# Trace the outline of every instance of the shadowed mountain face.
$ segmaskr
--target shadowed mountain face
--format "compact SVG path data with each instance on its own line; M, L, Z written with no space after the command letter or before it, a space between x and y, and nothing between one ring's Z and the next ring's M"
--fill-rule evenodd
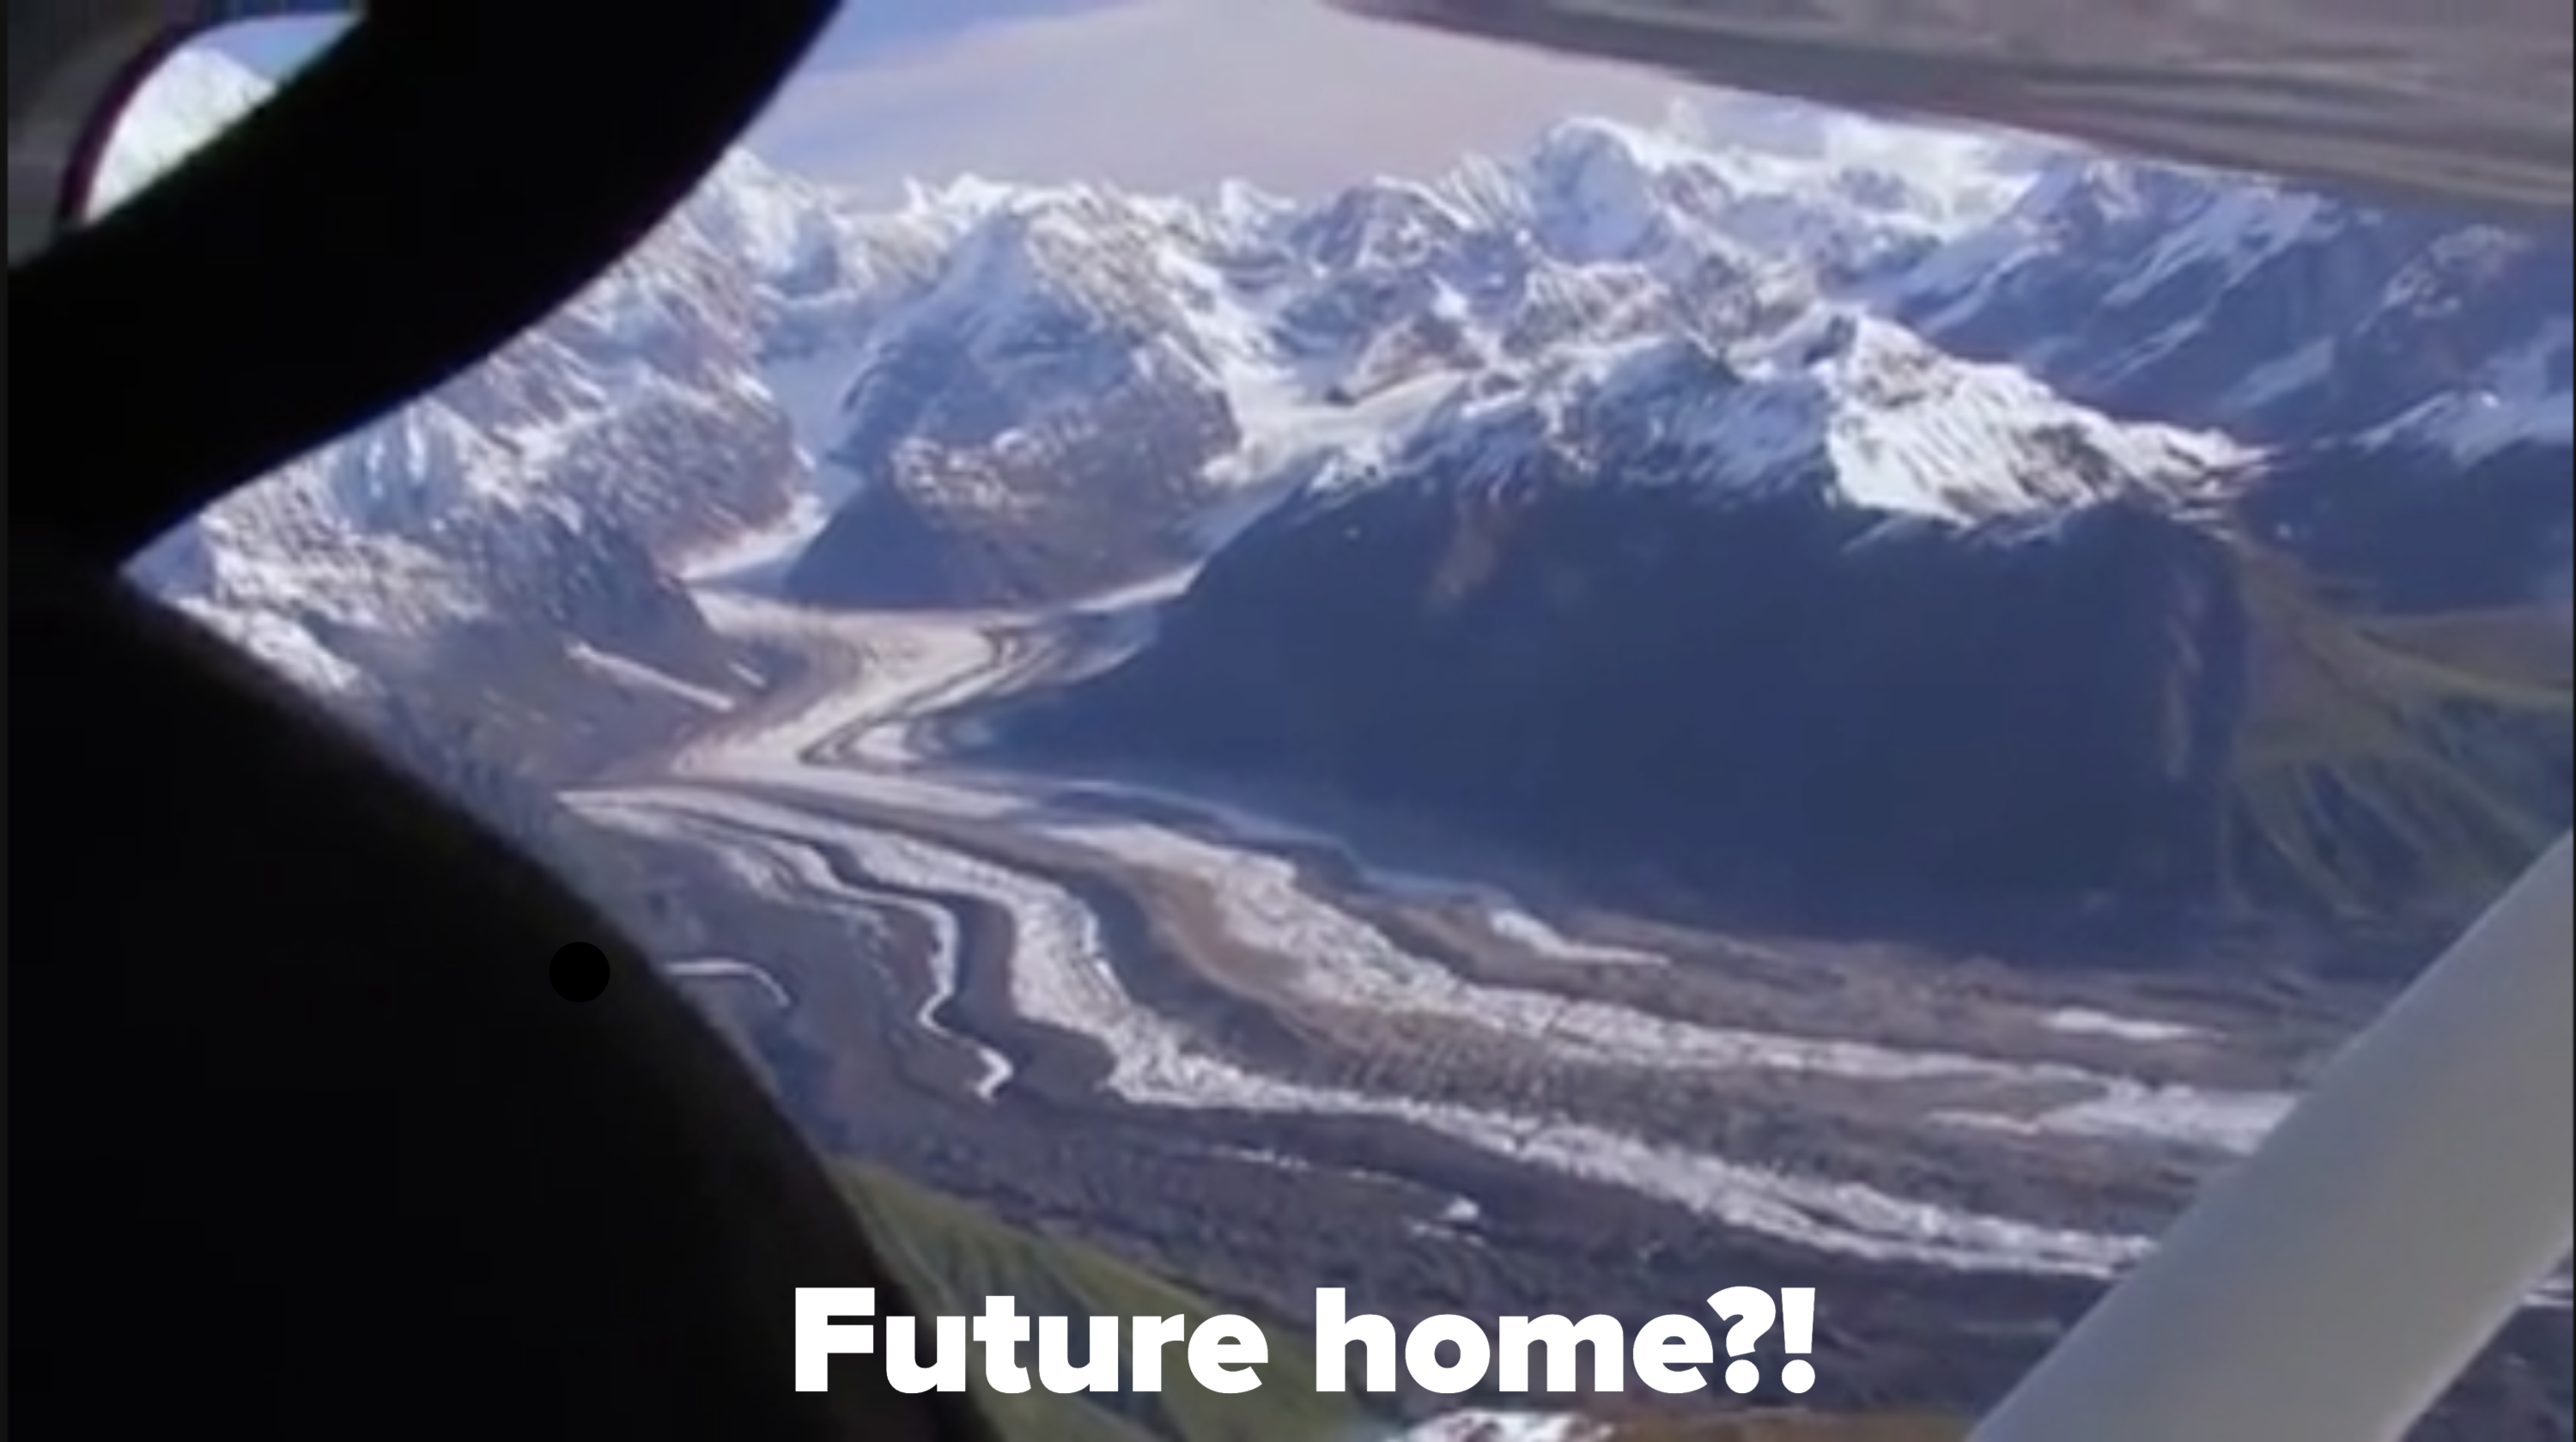
M2246 519L2262 534L2303 558L2347 603L2375 611L2411 614L2524 605L2562 590L2570 564L2571 476L2576 476L2576 455L2565 445L2523 443L2463 463L2417 450L2326 446L2285 458L2245 500Z
M2385 598L2377 613L2320 593L2297 553L2248 538L2248 525L2128 500L1973 527L1837 504L1818 488L1724 497L1692 486L1609 484L1538 466L1501 488L1466 487L1434 469L1306 499L1258 525L1212 562L1149 647L1122 667L1001 720L1001 744L1059 756L1168 760L1323 785L1495 833L1546 854L1852 919L1873 912L2095 900L2391 913L2480 903L2567 818L2568 740L2563 628L2493 561L2500 522L2468 519L2404 545L2383 518L2297 530L2319 480L2285 471L2248 503ZM2507 466L2491 488L2501 517L2530 483ZM2405 478L2391 469L2371 494L2402 507Z
M2243 705L2245 618L2226 549L2204 534L2132 505L2110 505L2044 522L1969 530L1829 504L1810 493L1721 503L1680 490L1561 486L1502 500L1401 483L1281 514L1219 557L1142 658L1008 728L1014 740L1079 752L1113 747L1313 780L1492 827L1529 844L1601 862L1652 865L1700 882L1977 893L2192 892L2207 888L2218 861L2214 819Z

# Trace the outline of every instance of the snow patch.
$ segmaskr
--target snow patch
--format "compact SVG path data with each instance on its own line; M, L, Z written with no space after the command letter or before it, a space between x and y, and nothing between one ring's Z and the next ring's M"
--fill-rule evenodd
M617 684L670 696L706 710L721 712L733 709L737 699L719 690L688 682L633 659L602 650L581 641L568 646L565 653L579 666Z
M737 980L749 982L760 990L780 1010L793 1008L794 997L766 966L730 958L701 958L668 963L661 968L667 976L684 980Z
M2146 1043L2175 1042L2195 1039L2207 1035L2200 1028L2169 1022L2130 1018L2088 1009L2070 1008L2053 1011L2043 1018L2042 1024L2048 1029L2064 1033L2101 1036Z

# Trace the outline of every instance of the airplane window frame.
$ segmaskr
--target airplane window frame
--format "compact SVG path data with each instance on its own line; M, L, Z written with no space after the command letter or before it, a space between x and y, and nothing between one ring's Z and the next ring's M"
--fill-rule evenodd
M151 27L142 34L115 22L132 19L132 11L112 11L101 17L101 27L67 50L55 72L61 83L49 85L37 97L26 118L23 152L20 114L12 113L12 263L74 224L122 106L170 54L225 26L254 16L242 12L342 13L353 7L337 3L296 4L290 1L276 6L204 5L186 19ZM41 176L50 176L51 197L43 230L27 232L30 248L21 250L21 175L32 193ZM37 212L31 206L26 213L31 222Z

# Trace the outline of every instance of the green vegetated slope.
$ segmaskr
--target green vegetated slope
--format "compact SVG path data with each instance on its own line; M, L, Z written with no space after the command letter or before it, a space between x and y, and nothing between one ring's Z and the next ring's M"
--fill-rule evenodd
M1077 1339L1087 1334L1087 1317L1184 1316L1190 1326L1225 1309L1094 1247L1005 1225L970 1204L929 1190L880 1167L845 1163L836 1173L864 1224L923 1314L971 1316L981 1311L986 1295L1012 1295L1024 1316L1068 1316ZM1270 1340L1260 1388L1231 1396L1207 1391L1191 1376L1179 1348L1169 1348L1161 1393L1053 1394L1038 1386L1016 1396L995 1393L984 1384L980 1360L969 1372L976 1399L1012 1442L1343 1442L1387 1436L1393 1424L1370 1416L1356 1398L1315 1393L1313 1356L1294 1330L1270 1318L1258 1318ZM1695 1417L1605 1416L1598 1442L1960 1442L1966 1428L1951 1419L1910 1415L1847 1417L1770 1412ZM1532 1398L1532 1410L1544 1410L1547 1398ZM1482 1442L1468 1431L1455 1442Z
M2294 563L2247 545L2241 570L2252 648L2247 708L2237 735L2225 827L2226 874L2240 896L2296 896L2344 917L2483 905L2567 825L2571 744L2571 649L2564 617L2540 606L2378 616L2333 603Z
M971 1316L982 1310L986 1295L1012 1295L1022 1315L1066 1315L1078 1340L1087 1334L1086 1317L1184 1316L1190 1327L1225 1310L1098 1249L1009 1227L968 1204L937 1194L876 1166L848 1165L838 1171L846 1192L893 1268L926 1314ZM1314 1391L1312 1355L1277 1319L1258 1318L1268 1339L1270 1361L1259 1369L1263 1385L1250 1392L1226 1396L1198 1385L1178 1347L1166 1348L1162 1391L1156 1394L1116 1393L1057 1395L1035 1386L1026 1394L1002 1395L985 1388L979 1364L970 1380L983 1407L1015 1442L1325 1442L1371 1434L1369 1420L1352 1399Z

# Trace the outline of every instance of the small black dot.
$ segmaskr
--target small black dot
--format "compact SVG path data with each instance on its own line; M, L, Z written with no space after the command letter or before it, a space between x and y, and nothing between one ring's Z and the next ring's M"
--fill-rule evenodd
M554 953L550 969L550 980L555 991L566 1000L585 1004L604 993L610 981L610 966L606 954L598 946L585 942L571 942Z

